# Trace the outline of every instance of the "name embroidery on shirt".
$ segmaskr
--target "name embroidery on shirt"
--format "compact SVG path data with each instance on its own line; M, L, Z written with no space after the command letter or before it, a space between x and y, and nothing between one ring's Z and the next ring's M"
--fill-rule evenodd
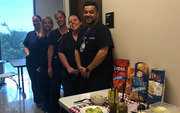
M95 37L89 37L90 40L95 40Z

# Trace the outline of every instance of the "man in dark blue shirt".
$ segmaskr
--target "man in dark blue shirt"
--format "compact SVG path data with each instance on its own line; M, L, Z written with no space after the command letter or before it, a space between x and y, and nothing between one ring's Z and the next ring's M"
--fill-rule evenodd
M81 71L82 78L81 83L81 90L82 92L86 92L98 90L108 88L112 85L111 84L113 76L113 65L112 48L114 47L110 31L109 30L106 26L98 22L98 7L96 3L91 1L89 1L84 4L84 16L87 27L80 32L75 52L75 56L78 69Z

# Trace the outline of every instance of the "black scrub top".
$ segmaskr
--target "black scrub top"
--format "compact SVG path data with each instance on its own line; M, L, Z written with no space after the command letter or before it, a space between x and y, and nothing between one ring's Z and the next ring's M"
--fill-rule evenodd
M74 51L76 46L76 42L73 37L72 34L72 32L67 32L69 33L65 34L61 40L59 47L59 52L63 53L65 55L68 62L70 66L76 69L77 69L77 66L76 65Z
M47 70L48 66L48 60L47 56L48 48L48 40L46 36L44 37L43 37L39 39L38 40L36 44L37 44L36 55L36 68L41 67L41 71L43 68L43 70Z
M36 42L37 42L38 38L38 37L35 30L33 31L28 32L28 33L23 43L25 47L26 46L29 50L29 51L31 55L31 51L32 52L34 47L33 47Z
M58 49L60 41L62 37L62 34L60 33L58 28L50 32L49 37L48 35L49 45L54 45L53 58L56 57L58 59L59 59L58 56Z
M28 60L28 62L27 66L29 64L33 67L35 67L36 61L35 62L36 58L36 51L37 45L36 44L39 38L38 37L35 30L33 31L28 32L28 33L23 43L25 47L26 46L27 47L29 51L29 55L27 56L26 57L27 62Z

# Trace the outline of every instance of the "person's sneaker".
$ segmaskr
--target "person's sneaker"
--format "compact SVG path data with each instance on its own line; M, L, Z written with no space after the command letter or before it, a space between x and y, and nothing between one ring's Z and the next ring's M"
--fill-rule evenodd
M47 111L42 105L41 110L45 112L46 111Z
M48 113L47 109L42 105L41 109L44 113Z
M44 113L48 113L49 112L45 109L43 109Z
M42 106L42 104L36 104L37 109L38 108L41 108Z

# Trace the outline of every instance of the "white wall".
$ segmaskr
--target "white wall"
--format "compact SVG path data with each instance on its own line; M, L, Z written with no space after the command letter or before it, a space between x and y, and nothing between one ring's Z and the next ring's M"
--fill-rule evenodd
M166 88L165 101L180 107L180 92L179 88L180 84L180 71L179 73L180 65L180 54L179 50L180 46L180 10L179 3L180 5L180 0L102 0L103 23L105 23L105 13L114 11L115 21L115 29L110 29L112 34L115 46L114 50L114 54L115 58L122 58L129 59L132 67L137 61L142 61L148 64L149 68L150 69L154 68L165 69L166 73ZM63 10L63 0L36 0L36 13L43 17L46 16L51 16L54 20L54 15L55 11L59 10ZM65 11L68 11L66 6ZM67 7L68 3L65 3ZM54 22L55 26L56 24L55 20Z
M53 20L54 24L54 28L57 28L58 27L54 18L54 13L59 10L62 10L63 12L63 0L35 0L35 4L36 14L40 15L42 18L46 16L50 16Z
M180 83L180 71L179 73L180 65L180 51L179 53L180 45L180 0L102 0L103 14L103 24L105 21L105 13L114 11L115 21L115 29L110 29L112 34L115 46L114 51L115 58L122 58L129 59L132 67L133 66L134 68L134 64L139 61L142 61L148 64L149 69L156 68L161 69L165 69L166 73L166 88L165 101L169 103L173 104L180 107L180 89L179 91Z

